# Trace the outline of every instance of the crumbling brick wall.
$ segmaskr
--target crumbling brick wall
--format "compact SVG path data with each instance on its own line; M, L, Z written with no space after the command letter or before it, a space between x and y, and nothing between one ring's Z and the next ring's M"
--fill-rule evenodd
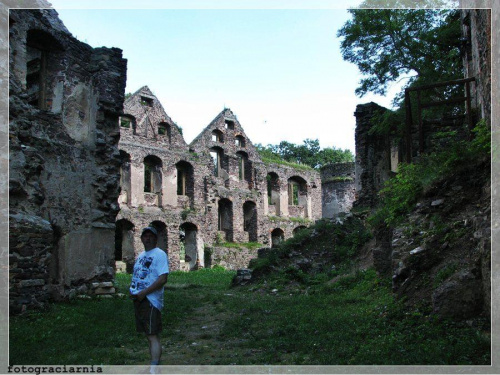
M118 208L120 154L117 147L119 136L118 117L122 109L126 76L126 62L117 48L93 48L74 39L58 18L54 10L23 10L11 9L10 14L10 111L9 138L10 142L9 183L10 234L9 239L11 312L15 313L31 306L41 306L50 298L65 298L81 285L97 280L111 280L114 273L114 224Z

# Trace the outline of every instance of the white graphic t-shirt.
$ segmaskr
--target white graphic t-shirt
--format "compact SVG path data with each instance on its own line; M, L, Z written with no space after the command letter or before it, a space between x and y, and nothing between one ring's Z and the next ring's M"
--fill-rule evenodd
M167 255L164 251L157 247L155 248L141 253L138 257L135 263L134 268L130 291L133 294L137 294L141 291L147 288L157 280L160 275L167 273L169 273L169 264ZM153 306L159 309L163 308L164 287L163 287L147 295L148 299Z

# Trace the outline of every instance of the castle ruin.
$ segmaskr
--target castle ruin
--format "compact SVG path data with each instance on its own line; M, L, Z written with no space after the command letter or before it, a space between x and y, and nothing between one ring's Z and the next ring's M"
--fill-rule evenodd
M188 146L179 128L166 113L163 106L146 85L130 96L124 103L124 112L120 119L120 136L119 148L122 159L120 209L117 219L116 259L125 262L125 268L130 269L136 255L142 248L138 235L142 226L153 225L159 230L160 247L168 251L172 269L191 270L220 263L223 258L233 258L223 264L228 268L233 269L247 266L250 259L256 256L256 251L229 250L220 244L257 242L270 248L322 217L322 194L320 173L310 168L295 168L285 164L264 163L234 113L226 107ZM230 253L222 255L221 251Z

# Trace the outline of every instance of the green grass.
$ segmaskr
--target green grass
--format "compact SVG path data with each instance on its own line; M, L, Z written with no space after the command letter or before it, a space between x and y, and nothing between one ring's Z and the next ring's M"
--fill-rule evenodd
M239 243L231 242L221 242L216 245L220 247L231 248L236 248L243 249L241 248L256 249L261 248L265 246L260 243L256 242Z
M440 181L468 170L476 168L479 162L483 162L490 159L491 151L491 130L486 126L485 122L481 120L473 130L474 138L470 141L455 141L435 152L422 155L419 160L411 164L399 164L397 175L387 181L379 194L381 202L378 209L370 216L369 220L374 227L385 225L393 227L401 223L409 212L413 209L416 202L422 195L424 191Z
M264 163L264 164L269 165L278 164L276 165L281 165L289 167L300 170L309 171L311 171L315 169L309 166L309 165L290 162L288 162L278 157L274 158L266 157L261 155L261 158Z
M162 342L164 346L164 364L179 365L190 363L205 365L255 365L260 364L289 365L488 365L490 360L489 342L475 330L465 325L437 320L423 312L406 310L392 298L389 280L380 280L372 270L342 277L337 283L327 283L328 277L318 275L292 288L277 276L248 286L231 288L231 280L236 273L219 268L186 273L174 272L170 274L166 290ZM114 298L101 300L95 299L53 304L48 312L33 312L10 319L10 363L18 365L29 364L81 364L126 365L148 363L145 337L135 332L131 302L127 299ZM116 283L118 290L125 293L131 276L117 275ZM217 324L219 328L212 331L204 330L204 324Z

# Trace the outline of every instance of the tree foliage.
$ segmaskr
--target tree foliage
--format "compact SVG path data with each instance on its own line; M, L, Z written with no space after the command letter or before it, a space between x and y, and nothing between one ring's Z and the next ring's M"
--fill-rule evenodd
M321 149L319 145L319 140L305 139L302 145L297 145L284 140L277 145L268 144L266 147L261 144L256 144L257 149L264 160L278 162L283 161L307 165L313 168L319 168L327 164L343 162L350 162L354 161L354 157L351 151L347 149L343 150L334 147Z
M459 12L455 9L350 9L352 19L346 22L336 35L342 38L341 52L344 59L357 65L363 76L355 93L361 97L369 92L385 95L390 84L407 78L406 88L410 85L431 83L461 78L462 74L462 62L460 56L460 29Z

